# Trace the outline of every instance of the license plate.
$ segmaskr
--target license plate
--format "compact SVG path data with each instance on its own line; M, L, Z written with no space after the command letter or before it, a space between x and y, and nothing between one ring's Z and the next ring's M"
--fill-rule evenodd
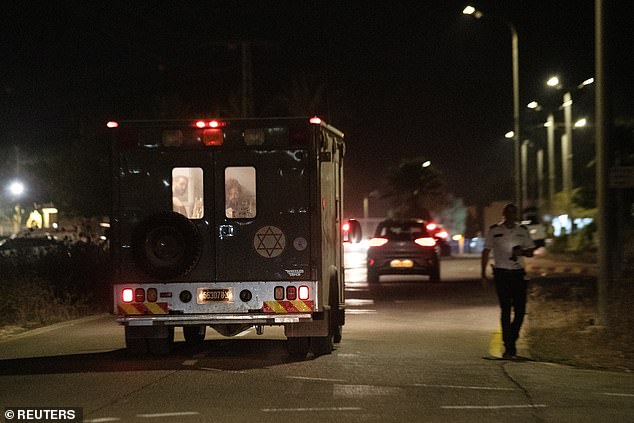
M414 265L413 261L408 259L402 260L395 259L390 262L390 266L392 267L399 268L410 268L414 266Z
M231 302L233 299L233 297L231 289L217 289L199 288L197 294L197 304L203 304L213 302Z

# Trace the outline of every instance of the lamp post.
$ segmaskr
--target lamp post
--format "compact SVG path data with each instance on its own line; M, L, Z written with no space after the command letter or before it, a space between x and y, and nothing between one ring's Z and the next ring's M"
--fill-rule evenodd
M514 169L515 201L521 213L523 209L521 190L522 188L521 177L521 168L520 119L519 84L519 64L518 35L515 26L509 21L503 18L497 16L485 14L471 6L468 6L463 10L463 14L472 16L477 19L487 17L498 20L508 27L511 33L512 39L512 62L513 84L513 105L514 133Z
M562 136L562 189L567 198L568 217L571 223L571 232L575 231L574 219L572 212L573 169L573 134L572 105L573 103L571 89L566 89L563 98L562 108L564 112L564 124L565 132ZM547 85L558 89L562 89L559 79L556 75L547 80ZM594 83L594 78L588 78L575 88L579 89ZM579 127L584 125L579 125L579 122L574 123L574 127Z

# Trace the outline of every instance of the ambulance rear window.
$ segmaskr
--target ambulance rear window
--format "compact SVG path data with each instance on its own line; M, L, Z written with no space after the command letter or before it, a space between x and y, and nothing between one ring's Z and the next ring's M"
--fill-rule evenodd
M190 219L201 219L204 215L204 209L203 170L199 168L178 167L172 169L172 210L185 216Z
M229 167L225 168L225 216L228 218L241 218L250 219L256 217L256 171L254 167L240 166L236 167Z

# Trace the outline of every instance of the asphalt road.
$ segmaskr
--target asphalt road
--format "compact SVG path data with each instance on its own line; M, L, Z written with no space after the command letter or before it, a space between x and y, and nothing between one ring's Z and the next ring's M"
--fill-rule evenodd
M634 422L634 374L584 370L530 361L504 361L483 358L499 352L498 313L493 288L483 289L478 281L478 258L444 260L441 283L430 283L424 278L383 278L378 286L371 288L365 283L363 268L349 268L347 294L348 314L342 342L332 354L295 361L287 356L282 329L266 328L263 336L250 331L229 339L209 332L202 347L186 347L178 330L173 353L165 357L131 358L124 353L123 331L110 316L98 316L40 329L0 342L0 406L83 407L86 422L267 422L290 421L332 422L587 422Z

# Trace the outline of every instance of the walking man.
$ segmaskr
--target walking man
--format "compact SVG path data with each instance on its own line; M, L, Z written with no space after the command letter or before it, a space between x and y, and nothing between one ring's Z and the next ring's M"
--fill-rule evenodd
M526 309L527 283L525 277L524 262L523 257L532 257L535 247L526 227L517 223L518 211L516 204L508 203L503 210L503 221L493 225L489 228L481 258L481 272L483 284L485 287L490 279L487 275L487 267L491 250L493 250L493 257L494 261L493 274L495 286L501 310L501 320L503 340L505 350L502 358L509 359L517 355L516 342L519 336ZM510 318L512 309L514 313L513 319Z

